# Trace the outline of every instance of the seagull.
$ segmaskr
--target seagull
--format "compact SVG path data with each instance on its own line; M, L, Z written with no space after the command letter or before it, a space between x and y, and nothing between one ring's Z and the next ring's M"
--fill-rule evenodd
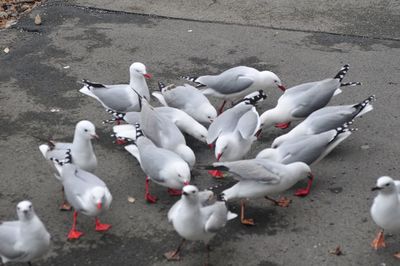
M145 136L149 138L153 143L159 147L167 149L172 151L179 155L192 168L195 163L195 155L192 149L186 145L185 139L183 135L175 124L168 119L163 116L159 115L149 103L145 99L142 102L142 109L140 115L141 127Z
M133 111L140 111L140 97L143 97L149 101L150 101L150 96L148 87L145 78L152 78L151 74L147 73L145 65L136 61L129 67L130 75L130 84L105 85L100 83L96 83L85 80L81 82L85 85L79 91L84 94L94 98L102 104L107 110L111 110L122 113Z
M342 92L339 87L361 85L361 82L356 82L342 83L342 81L349 69L349 65L344 65L334 78L329 78L319 81L306 83L287 89L279 99L275 108L268 110L261 115L261 127L266 128L275 124L276 127L284 129L289 127L291 121L304 119L313 112L323 107L328 104L332 97Z
M192 86L188 84L184 84L183 86L176 86L176 87L172 84L168 86L161 82L158 82L159 86L160 92L153 92L152 95L157 98L162 105L167 106L173 107L181 110L188 114L200 123L208 124L212 122L217 116L217 112L206 97L199 90Z
M75 131L72 143L57 142L53 140L49 140L47 144L43 144L38 147L44 157L50 162L50 158L54 158L60 160L64 159L67 150L71 150L70 154L71 154L72 163L73 163L82 169L89 172L93 173L97 166L97 159L95 155L91 141L93 139L100 139L96 133L94 124L91 122L86 120L82 120L76 124ZM63 193L63 203L60 208L62 210L70 210L71 206L66 202ZM60 171L56 175L55 173L56 178L60 180Z
M310 166L315 164L321 160L343 141L350 136L352 132L357 129L350 129L348 123L345 123L342 127L313 135L300 136L286 141L276 148L268 148L260 151L255 158L266 159L285 164L296 162L303 162ZM310 191L314 177L312 174L308 182L307 188L298 190L295 194L297 196L307 196Z
M8 262L27 262L31 265L31 261L40 257L41 257L47 253L50 247L50 235L41 220L36 215L31 202L26 200L18 203L17 208L18 221L12 221L0 222L0 255L2 263L4 264Z
M232 108L228 109L214 120L211 124L208 131L207 142L210 145L215 142L215 158L219 161L232 161L242 159L247 154L251 147L252 143L256 140L255 133L259 130L260 124L260 119L257 111L254 105L259 101L265 99L266 95L261 90L247 96L239 103ZM222 173L218 171L210 171L210 174L216 177L222 177Z
M166 106L164 107L155 107L154 110L160 115L174 123L182 133L185 133L191 136L204 143L206 143L206 138L208 133L206 128L189 115L183 111L176 108ZM117 125L113 127L114 132L120 137L134 140L133 136L135 135L135 123L141 123L140 118L140 112L129 112L124 115L123 119L131 125Z
M289 189L299 181L307 177L311 179L311 170L309 166L302 162L296 162L288 164L287 165L269 160L256 158L256 159L243 160L228 162L215 162L212 165L204 168L230 172L239 182L234 185L230 188L223 191L221 195L224 201L228 201L239 198L241 199L241 223L247 225L253 225L254 223L253 219L246 219L244 214L245 208L244 199L263 197L273 202L277 205L283 207L287 207L291 201L286 198L275 200L269 197L269 195L283 192Z
M78 212L91 217L95 217L95 230L99 232L107 231L111 228L111 224L102 224L99 219L98 216L108 210L112 201L112 195L104 182L98 177L93 174L82 169L72 163L71 151L67 151L65 159L61 160L54 158L52 160L55 166L61 173L61 181L63 185L67 201L71 204L74 209L73 218L73 224L68 236L68 240L78 239L84 234L77 230L76 227Z
M217 201L210 205L204 205L204 203L201 194L196 186L188 185L183 187L182 198L172 206L168 213L168 220L172 223L175 230L183 239L181 243L176 250L163 254L169 260L180 260L179 253L185 240L196 241L202 241L206 244L207 255L205 264L208 265L209 253L209 242L219 230L225 226L226 222L237 217L237 215L228 211L225 203L221 201Z
M370 212L373 220L382 230L378 233L376 237L371 244L374 249L385 247L384 236L384 229L390 232L399 231L400 229L400 181L394 180L388 176L383 176L377 179L376 186L372 188L372 191L378 191L378 194L375 198L371 207ZM395 254L396 257L400 257L400 252Z
M149 182L151 180L158 184L168 188L168 191L171 196L181 195L181 190L183 186L189 184L190 180L190 169L188 164L177 154L167 149L157 147L150 139L144 136L139 124L136 124L136 131L135 144L126 145L125 149L137 159L143 171L146 175L145 198L149 203L155 203L158 199L149 193Z
M351 105L335 106L328 106L315 111L310 115L302 122L286 134L280 136L274 140L271 146L272 148L276 148L282 143L290 139L294 139L299 136L316 134L331 130L336 128L355 119L357 117L361 116L370 111L374 109L372 103L375 99L376 96L372 95L367 98L359 103Z
M227 70L218 75L209 75L196 77L190 76L186 76L180 77L198 84L197 87L207 87L201 91L205 95L209 95L224 99L223 102L219 109L219 113L222 113L225 104L227 100L233 100L244 96L252 92L259 90L263 90L274 87L277 87L285 92L285 88L277 75L270 71L259 71L253 68L245 66L237 66Z

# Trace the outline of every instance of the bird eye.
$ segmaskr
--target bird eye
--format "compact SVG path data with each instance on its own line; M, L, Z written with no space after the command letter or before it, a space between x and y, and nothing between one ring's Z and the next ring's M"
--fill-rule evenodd
M195 192L196 191L192 191L193 195Z
M384 185L388 187L390 184L391 183L386 183L388 184Z
M85 132L88 132L88 129L84 129Z
M29 209L32 209L32 205L31 206L30 204Z
M20 210L20 207L17 207L17 210Z

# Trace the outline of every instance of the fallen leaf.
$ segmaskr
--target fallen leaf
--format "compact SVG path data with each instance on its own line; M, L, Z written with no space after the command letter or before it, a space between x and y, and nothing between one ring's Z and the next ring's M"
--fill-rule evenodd
M34 21L36 25L41 25L42 21L40 16L38 13L35 17L35 20Z
M331 254L338 256L343 255L343 251L342 253L341 248L339 244L334 250L330 251L330 255Z
M394 254L394 257L397 257L395 258L400 259L400 252L398 252Z
M137 200L136 199L130 196L128 196L128 202L133 203Z
M69 67L71 66L65 66L62 68L67 69L71 68Z
M10 51L11 50L7 47L3 50L5 53L9 53Z

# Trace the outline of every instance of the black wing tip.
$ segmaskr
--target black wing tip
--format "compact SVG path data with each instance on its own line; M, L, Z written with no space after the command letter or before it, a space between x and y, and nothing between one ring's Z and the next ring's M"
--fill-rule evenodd
M335 79L339 79L340 83L341 82L348 71L350 67L349 64L345 64L336 75L334 78Z
M160 91L163 91L161 90L167 86L161 81L158 81L158 87Z

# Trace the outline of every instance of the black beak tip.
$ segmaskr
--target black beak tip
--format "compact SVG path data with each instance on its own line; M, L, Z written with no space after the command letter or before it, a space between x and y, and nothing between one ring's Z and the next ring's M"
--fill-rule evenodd
M378 187L375 187L371 188L371 191L381 190L383 188Z
M190 195L186 192L182 192L183 195L187 196Z

